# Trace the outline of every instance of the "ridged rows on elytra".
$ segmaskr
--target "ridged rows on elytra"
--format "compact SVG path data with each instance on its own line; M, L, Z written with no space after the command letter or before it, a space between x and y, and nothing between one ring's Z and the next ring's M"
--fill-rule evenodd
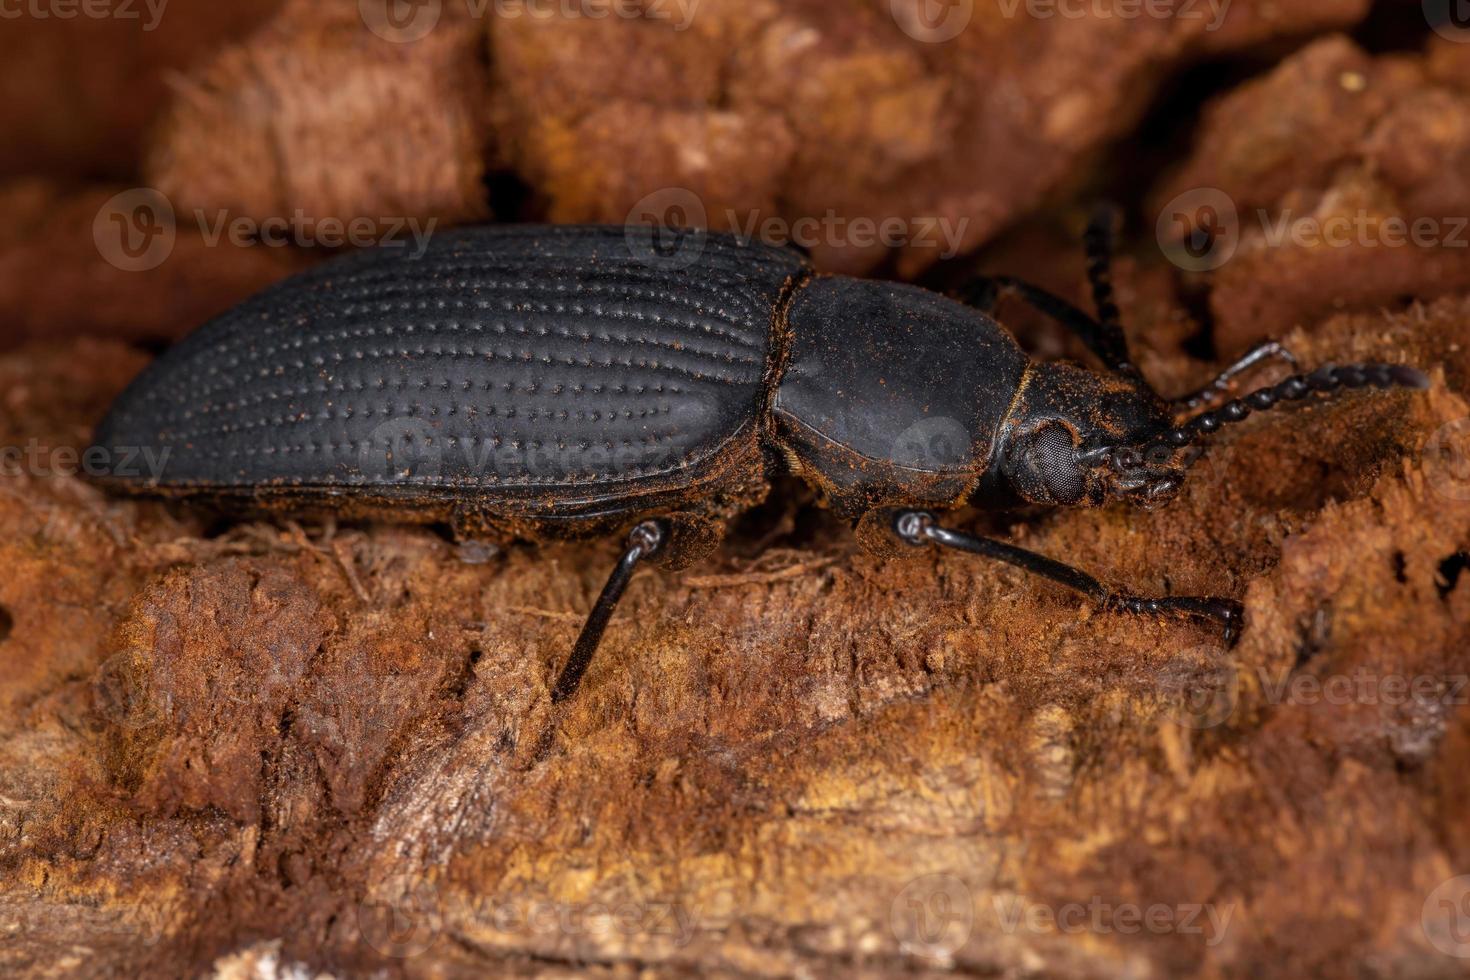
M347 319L359 325L399 315L410 330L421 318L473 307L481 315L537 308L553 316L572 316L598 303L612 319L652 320L653 334L640 322L644 339L657 344L659 331L671 332L685 349L721 356L737 348L757 356L764 351L770 309L762 290L750 290L749 285L789 271L785 256L761 250L731 248L723 239L712 239L707 262L694 273L671 276L622 255L590 265L584 256L579 264L558 253L529 257L506 247L503 241L472 251L455 241L445 257L432 252L414 263L412 278L406 278L390 254L355 257L341 273L303 276L296 288L272 291L237 311L213 331L208 356L197 359L208 379L187 378L191 400L246 386L278 369L274 357L285 344L301 358L311 344L326 345L354 338L327 326ZM699 334L708 334L715 345L699 347ZM176 402L176 392L159 393L163 400Z
M542 230L535 233L463 232L435 241L421 261L376 254L343 260L269 291L212 323L161 360L151 381L119 413L130 429L147 428L175 453L172 474L182 481L211 482L250 473L306 483L381 482L356 470L356 464L401 439L433 439L437 456L433 472L403 473L408 482L526 485L597 482L666 473L707 455L757 412L773 303L786 279L801 266L796 256L711 237L703 261L683 272L654 270L630 258L620 229Z

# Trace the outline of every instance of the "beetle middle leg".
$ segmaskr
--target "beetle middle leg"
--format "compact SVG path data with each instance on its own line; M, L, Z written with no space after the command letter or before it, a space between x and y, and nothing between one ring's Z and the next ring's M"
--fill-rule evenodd
M921 546L930 543L995 559L1049 579L1082 593L1108 609L1136 614L1155 615L1183 615L1212 621L1222 628L1227 645L1233 645L1238 638L1244 615L1243 606L1235 600L1211 597L1172 597L1148 598L1110 589L1088 573L1037 553L992 539L969 534L941 526L934 515L926 511L906 510L894 515L893 532L908 545Z
M649 520L637 525L628 535L626 550L610 575L586 620L572 651L553 686L551 696L553 703L560 703L575 693L603 636L609 621L640 563L658 553L664 546L669 536L669 524L660 520Z

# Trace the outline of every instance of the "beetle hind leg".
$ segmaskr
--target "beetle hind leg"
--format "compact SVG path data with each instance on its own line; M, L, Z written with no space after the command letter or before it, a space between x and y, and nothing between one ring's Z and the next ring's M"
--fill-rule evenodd
M1240 634L1244 617L1243 605L1232 599L1208 597L1140 597L1110 589L1088 573L1037 553L998 541L942 527L933 514L923 511L898 511L893 524L894 533L904 542L915 547L933 544L998 560L1059 583L1086 595L1107 609L1142 615L1181 615L1213 622L1221 628L1227 645L1233 646Z
M626 550L610 575L586 620L570 655L553 685L551 696L553 703L560 703L575 693L601 641L607 626L639 564L662 550L669 535L669 527L665 521L650 520L637 525L628 536Z

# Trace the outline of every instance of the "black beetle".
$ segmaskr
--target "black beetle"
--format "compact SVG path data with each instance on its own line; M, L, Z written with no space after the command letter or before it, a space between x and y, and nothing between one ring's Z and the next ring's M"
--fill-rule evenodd
M816 274L798 253L715 234L644 227L520 226L463 229L436 236L419 258L386 247L346 256L276 285L202 327L154 362L119 398L95 434L108 486L124 491L190 497L225 506L451 522L458 531L538 538L624 532L628 543L552 689L556 701L573 693L637 564L651 557L680 568L713 551L732 516L766 498L769 474L784 466L814 487L827 505L854 521L864 545L886 555L931 542L1003 560L1066 585L1115 610L1210 618L1235 638L1243 611L1235 600L1200 597L1143 598L1110 589L1079 570L1020 548L940 526L933 512L965 507L1100 505L1112 497L1156 507L1177 492L1199 437L1277 403L1364 385L1424 387L1425 376L1402 365L1325 366L1198 415L1245 369L1283 349L1260 346L1203 391L1172 402L1158 395L1130 360L1108 278L1114 216L1104 212L1087 236L1097 318L1018 280L976 279L954 300L913 286ZM1107 370L1033 361L987 313L1003 291L1016 293L1075 332ZM162 464L151 474L126 464L145 457Z

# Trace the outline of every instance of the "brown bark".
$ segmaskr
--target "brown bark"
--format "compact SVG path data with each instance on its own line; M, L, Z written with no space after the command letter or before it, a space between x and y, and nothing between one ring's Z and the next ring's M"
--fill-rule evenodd
M5 947L8 971L65 973L56 951L76 947L94 967L184 972L264 957L349 973L373 967L413 975L645 964L660 973L884 972L950 963L971 972L1078 974L1332 972L1369 957L1434 976L1448 969L1430 893L1470 860L1463 824L1468 593L1459 571L1470 535L1463 457L1444 456L1432 435L1466 414L1465 300L1448 300L1399 315L1345 316L1289 339L1309 362L1390 355L1445 366L1432 393L1360 397L1252 420L1198 465L1185 497L1154 515L1115 509L1061 514L1013 528L1018 540L1143 590L1243 595L1251 625L1233 652L1203 627L1114 616L1012 570L953 555L884 564L857 552L848 530L789 499L687 576L651 571L636 582L579 697L557 712L546 688L614 554L610 543L485 551L456 547L428 530L237 525L210 537L205 518L161 504L111 501L67 474L65 455L139 361L106 344L26 349L4 360L6 444L51 447L0 495L0 603L8 614L3 681L4 901L24 926ZM1044 915L1075 908L1092 925L1054 930ZM1129 907L1160 907L1154 926L1130 933Z

